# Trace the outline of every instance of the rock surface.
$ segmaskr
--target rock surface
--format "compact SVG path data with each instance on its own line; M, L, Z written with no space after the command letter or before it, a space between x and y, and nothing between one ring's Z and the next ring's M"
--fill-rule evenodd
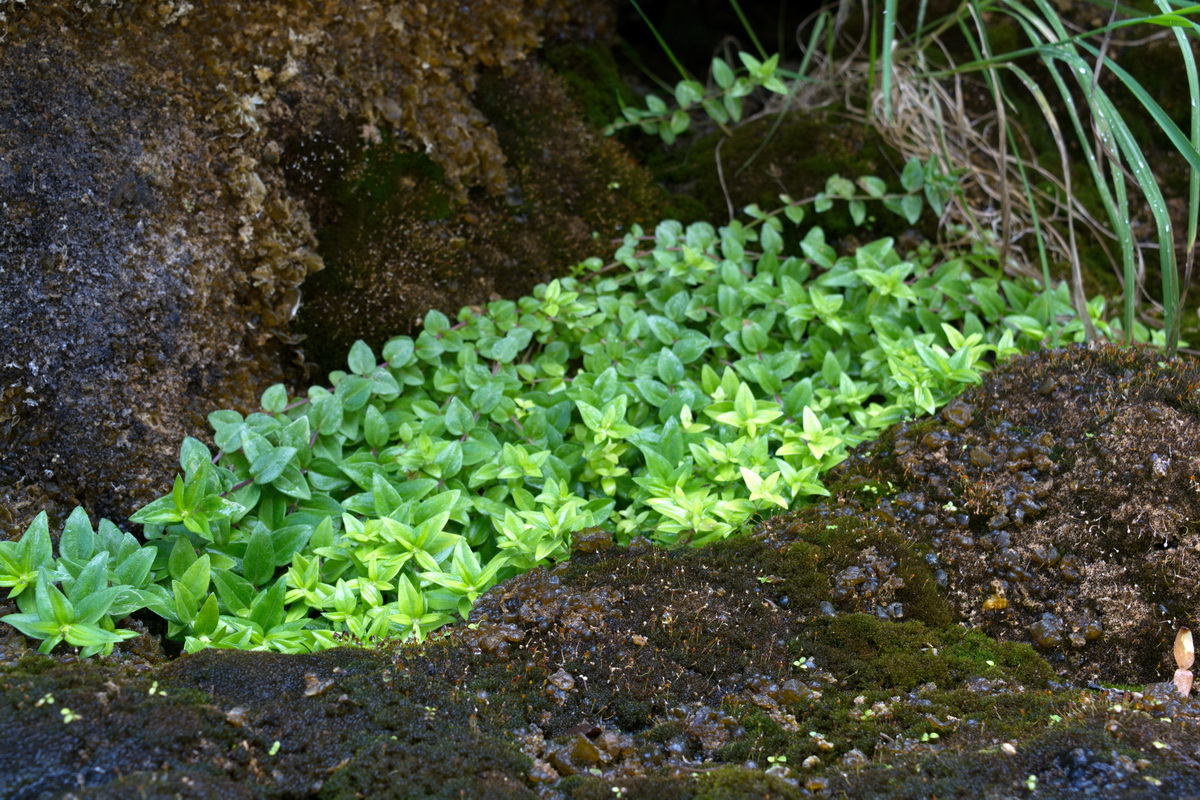
M1106 348L1049 352L1008 362L935 419L895 427L840 468L833 497L814 507L765 521L751 535L704 549L614 548L601 530L581 537L573 560L514 578L480 598L469 624L422 645L342 649L301 656L211 650L165 663L145 636L105 663L61 663L22 653L20 636L10 636L0 677L0 701L11 743L0 752L0 794L10 797L459 797L650 798L931 797L1185 797L1199 794L1200 703L1158 683L1136 692L1084 683L1167 680L1175 668L1159 635L1194 612L1189 526L1196 518L1188 476L1200 370L1189 360L1160 365L1154 352ZM1047 643L1028 626L1049 608L1065 621L1087 612L1100 623L1098 637L1063 621L1063 640ZM1009 532L1008 545L948 544L954 533L983 539L993 529ZM1034 510L1007 491L1052 481L1056 490L1034 495ZM986 577L1002 582L1009 606L981 609L997 589ZM1108 595L1128 598L1140 613L1104 606ZM1164 476L1151 456L1168 445L1171 461ZM1125 534L1137 506L1146 536ZM1035 555L1053 544L1059 559Z
M15 536L44 508L60 519L76 504L117 521L168 487L178 443L185 434L201 434L204 415L216 407L248 408L268 385L301 374L284 370L300 338L292 328L304 282L324 265L315 230L336 221L339 199L332 196L366 143L387 141L390 155L417 155L441 176L434 189L449 198L460 228L474 195L491 210L476 226L468 242L493 254L482 270L510 261L506 276L448 285L445 250L428 259L411 239L417 227L441 223L417 216L369 243L389 257L368 263L372 292L398 261L404 269L383 302L407 325L436 303L452 310L545 277L545 263L528 260L522 237L539 224L571 232L575 243L637 205L636 197L590 215L561 209L521 227L503 200L521 176L505 162L504 135L475 97L483 73L499 80L547 40L602 37L609 26L608 4L591 0L497 0L467 4L440 0L418 3L79 3L65 1L5 4L0 9L0 383L0 533ZM617 152L563 123L538 131L552 152L565 131L573 157L599 149L615 160ZM600 168L573 176L572 196L610 195ZM536 97L508 97L515 107L556 96L531 66ZM561 267L572 258L548 242L535 253ZM503 241L488 239L488 223L511 222ZM458 251L456 268L470 273L474 254ZM343 327L337 333L352 340L375 329ZM534 199L551 205L563 195Z

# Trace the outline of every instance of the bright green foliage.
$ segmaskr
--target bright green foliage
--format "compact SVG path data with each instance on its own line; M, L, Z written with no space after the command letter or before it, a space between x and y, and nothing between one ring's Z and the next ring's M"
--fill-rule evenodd
M470 609L477 596L499 581L571 552L572 533L604 525L623 543L641 533L664 545L708 543L730 536L755 517L826 492L819 477L857 444L904 417L930 412L979 378L989 361L1041 343L1046 293L1002 277L990 249L948 253L938 262L929 246L903 257L888 238L839 256L816 226L788 248L784 220L800 223L800 208L791 205L773 214L747 209L754 222L723 227L664 222L650 235L635 227L608 266L594 259L524 298L461 311L455 323L437 310L429 312L419 336L393 338L378 355L361 341L349 352L348 369L296 399L278 385L263 393L261 412L210 414L217 454L195 438L183 442L175 488L131 517L146 529L146 545L102 520L96 534L80 509L68 521L55 560L43 513L19 542L0 543L0 586L10 586L21 611L3 619L50 649L63 640L93 654L130 635L113 624L139 608L153 610L190 652L209 646L300 651L329 647L347 637L423 637ZM1056 317L1071 318L1066 289L1051 296ZM1078 320L1059 327L1062 335L1083 339ZM829 195L853 203L837 184Z
M110 653L115 642L137 635L129 630L116 630L115 624L136 610L171 599L166 590L152 582L149 576L156 551L140 545L131 534L122 532L108 520L101 520L97 534L83 509L76 508L67 521L59 543L59 558L53 558L46 513L39 514L19 542L0 542L0 586L12 587L8 597L15 597L20 612L1 618L27 636L44 640L40 650L47 654L61 641L83 649L81 654L85 657L101 652Z
M668 146L691 125L691 112L700 109L719 125L740 122L743 115L743 99L760 87L771 93L787 96L791 90L783 77L794 78L793 74L781 72L778 67L779 55L774 54L762 62L747 52L739 52L738 56L745 70L744 74L738 75L728 62L718 58L712 61L712 74L716 87L710 90L695 80L685 79L676 85L672 98L677 107L672 110L662 98L652 94L646 95L646 109L629 106L622 107L623 119L610 124L605 132L610 135L617 130L636 125L645 133L659 136Z

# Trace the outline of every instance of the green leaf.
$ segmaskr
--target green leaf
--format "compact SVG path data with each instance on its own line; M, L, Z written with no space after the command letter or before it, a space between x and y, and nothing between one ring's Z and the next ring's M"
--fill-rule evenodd
M684 376L684 366L681 360L671 349L664 349L659 351L657 362L657 369L658 375L665 384L672 385L682 380Z
M250 475L258 484L269 484L281 475L298 452L295 447L279 447L264 452L255 459L250 466Z
M67 594L68 599L77 604L85 598L106 588L108 584L108 556L107 552L101 552L91 559L71 584Z
M435 309L431 309L426 315L424 321L424 327L425 331L435 336L444 333L450 326L449 319L441 312Z
M52 546L48 528L47 512L43 511L38 513L21 538L20 545L23 555L23 562L27 568L35 570L42 567L48 567L53 563Z
M835 174L827 179L825 189L825 193L832 197L837 197L848 200L855 195L854 184L850 181Z
M148 547L142 547L123 559L115 568L115 574L118 582L137 588L142 587L145 583L155 560L155 549Z
M286 387L282 384L274 384L263 393L261 399L261 407L268 413L276 414L281 412L286 408L288 400Z
M350 350L348 358L348 365L352 373L359 376L368 377L373 373L377 365L375 356L371 348L363 340L356 340Z
M201 637L211 636L216 632L219 621L219 612L217 594L209 594L207 598L192 621L192 631L193 635Z
M900 204L902 214L907 221L911 224L916 224L920 218L923 208L923 198L919 195L908 195L901 199Z
M681 106L692 106L704 99L704 86L695 82L695 80L681 80L676 86L676 102Z
M170 577L177 580L181 579L190 567L199 559L197 554L186 536L179 536L175 541L168 558L168 573Z
M504 395L502 386L496 383L489 383L481 386L472 393L471 404L480 414L489 415L499 404Z
M274 575L276 567L276 558L271 534L265 527L258 527L250 537L242 564L242 574L253 586L260 586L266 584Z
M905 191L910 193L919 191L924 185L924 181L925 173L924 166L920 160L914 157L907 161L901 173L900 179L901 185Z
M197 558L185 572L178 582L186 587L195 597L199 598L207 594L211 579L211 557L207 553Z
M59 544L60 555L77 563L87 563L95 551L96 538L86 511L81 507L76 507L68 517Z
M313 497L312 492L305 477L295 463L288 463L282 472L269 484L284 495L301 500L307 500Z
M114 603L124 590L124 587L106 587L95 591L79 599L75 604L75 613L77 624L94 624L107 614Z
M65 637L67 642L72 646L85 648L80 654L85 657L100 651L103 647L137 635L136 631L107 631L94 624L78 623L69 626Z
M32 613L21 613L17 614L10 614L0 617L0 621L13 627L26 636L37 639L47 639L58 633L60 626L55 622L42 620L38 614Z
M338 384L335 390L335 394L341 400L344 412L354 412L364 407L369 401L376 384L369 378L357 375L347 377Z
M723 98L724 109L730 118L735 122L740 122L742 115L743 107L741 99L731 94L726 94Z
M832 350L826 352L823 362L822 371L822 376L826 383L831 386L838 385L843 372L842 366Z
M864 176L859 178L855 181L863 190L865 193L874 198L882 197L886 193L887 189L886 183L878 177L872 176Z
M383 357L390 367L398 369L406 366L414 361L414 342L410 337L402 336L391 339L387 342L383 351Z
M250 582L241 576L228 570L212 570L211 577L221 603L233 613L238 613L248 609L255 595L255 588Z
M313 404L315 415L316 428L320 434L328 434L336 432L342 425L344 412L341 399L335 395L326 395L317 399Z
M677 110L671 114L669 121L669 131L676 136L686 131L690 125L690 117L685 110Z
M857 226L862 226L866 218L866 207L864 202L860 200L851 200L848 204L848 209L853 223Z
M371 448L375 450L381 450L391 439L391 430L383 414L374 406L366 406L363 425L364 437Z
M683 364L692 364L704 354L710 345L709 337L702 333L692 330L684 330L672 347L674 353Z
M712 62L712 67L713 79L721 89L728 89L733 85L735 77L733 71L727 62L719 58L714 58Z
M52 582L46 569L44 567L40 572L35 589L35 603L39 614L44 621L53 621L61 627L70 624L76 620L75 610L72 604L67 598Z
M270 631L284 622L284 597L286 590L286 581L281 577L265 592L259 595L251 605L250 621L258 625L263 629L264 633Z
M446 430L456 436L462 436L471 430L474 426L474 418L470 409L457 397L452 397L447 407L445 413Z
M719 124L725 125L729 120L729 115L725 107L720 101L715 98L707 98L702 101L702 106L705 112L708 116Z
M163 525L177 523L182 521L182 517L176 505L175 500L171 494L153 501L140 509L130 517L130 521L138 524L151 525Z

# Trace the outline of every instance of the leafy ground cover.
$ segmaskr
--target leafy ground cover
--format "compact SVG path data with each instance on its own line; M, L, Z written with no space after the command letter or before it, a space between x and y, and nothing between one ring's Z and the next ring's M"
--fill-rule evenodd
M1119 535L1131 496L1193 514L1198 502L1184 481L1167 495L1160 477L1135 468L1138 453L1155 452L1165 424L1129 427L1130 416L1161 406L1195 423L1194 395L1183 390L1198 378L1191 362L1160 367L1155 353L1078 347L1011 360L957 401L975 409L965 417L961 405L859 452L828 476L829 496L792 515L774 516L749 534L700 548L614 547L611 536L592 531L581 537L570 561L536 568L479 599L468 623L433 633L422 643L293 655L212 649L168 661L149 635L122 645L120 657L65 663L22 649L19 636L9 636L0 670L0 707L10 723L10 745L0 752L0 793L11 797L1188 797L1200 791L1193 762L1200 703L1184 699L1167 683L1127 691L1062 681L1091 662L1106 683L1148 679L1112 656L1123 649L1140 648L1170 676L1169 639L1160 650L1120 628L1120 610L1103 616L1103 635L1036 648L1026 641L1003 641L955 622L988 598L964 593L979 562L1032 571L1024 584L1008 576L1011 606L984 611L996 638L1029 639L1020 629L1037 604L1069 605L1080 584L1069 570L1110 571L1117 557L1109 549L1086 552L1074 529L1063 530L1057 563L1033 557L1051 524L1096 511L1103 537ZM938 529L954 525L951 511L926 524L924 517L949 502L984 526L1023 472L1071 487L1061 507L1006 526L1019 559L984 545L969 551ZM978 438L1014 450L1005 416L1054 430L1064 449L1052 453L1053 467L996 458L969 481L952 479ZM1169 515L1145 520L1147 537L1125 542L1119 564L1136 571L1149 560L1168 578L1175 563L1190 571L1195 559L1192 536L1162 551L1160 533L1174 529ZM1128 450L1112 476L1092 470L1095 460ZM1185 608L1195 585L1178 583L1172 608ZM1131 573L1114 594L1139 586L1147 573ZM1181 476L1196 445L1171 464ZM917 452L905 459L901 439L915 439ZM948 486L950 499L916 496Z
M805 208L791 202L774 213L747 208L751 221L721 227L663 222L652 234L631 230L609 265L595 259L579 265L574 276L539 286L531 297L463 309L455 322L431 310L418 336L392 338L379 356L361 341L350 350L347 370L296 398L278 384L263 393L260 413L215 412L209 416L217 453L195 438L184 440L174 490L131 516L147 526L144 545L103 520L97 533L81 509L67 520L55 559L44 514L19 542L0 543L0 580L20 609L2 620L43 641L46 652L64 640L91 656L134 634L115 625L143 607L162 618L188 651L216 646L300 652L391 636L421 638L469 609L487 588L535 566L570 556L573 535L600 525L623 544L643 532L659 545L702 545L730 537L756 517L826 493L820 475L843 459L847 450L903 418L932 411L980 378L991 362L1039 343L1050 333L1042 320L1070 319L1069 298L1004 277L987 247L943 254L926 245L902 254L888 238L839 255L816 226L804 228ZM922 165L912 162L894 196L879 178L831 179L817 210L844 202L865 218L865 197L903 209L926 194ZM1060 337L1083 338L1076 319L1055 332Z
M356 344L345 371L299 398L273 386L254 415L214 414L215 449L187 440L174 492L141 511L148 542L76 512L55 547L44 518L2 556L18 612L5 618L52 650L63 642L115 658L63 666L31 654L0 672L0 701L17 723L0 765L0 790L13 796L61 795L638 797L945 796L1186 796L1199 791L1194 774L1196 704L1155 686L1140 692L1075 688L1058 680L1150 681L1166 661L1165 634L1191 609L1194 542L1195 367L1151 352L1077 349L1006 362L984 379L994 361L1046 340L1083 339L1087 322L1110 334L1098 299L1076 320L1068 296L1005 277L989 248L939 251L881 240L839 254L803 216L798 202L726 227L664 225L631 233L612 264L593 262L521 300L429 316L417 337L393 339L379 354ZM928 162L911 162L894 194L874 179L830 178L812 210L843 204L852 221L943 200ZM298 651L374 639L379 648L312 653L199 652L164 665L136 612L150 609L190 651L212 646ZM911 420L983 380L934 418ZM22 652L23 640L10 630L3 657ZM468 624L435 630L457 614Z

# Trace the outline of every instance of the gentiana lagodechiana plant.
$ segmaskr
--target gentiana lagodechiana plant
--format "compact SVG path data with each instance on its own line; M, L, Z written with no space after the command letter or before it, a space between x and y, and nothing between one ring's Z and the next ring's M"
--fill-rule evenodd
M1002 277L993 252L985 247L940 254L927 244L903 256L887 238L839 255L817 226L786 247L787 224L800 225L804 209L791 203L773 214L748 207L750 221L721 227L664 221L651 234L634 227L608 265L595 258L522 299L462 309L455 322L439 311L429 311L418 336L393 338L377 353L359 341L330 385L293 398L279 385L267 389L255 414L219 411L210 414L215 450L192 437L183 441L174 489L131 517L145 526L145 544L102 519L95 531L81 509L70 515L55 558L44 513L19 541L0 543L0 580L20 609L2 620L51 649L64 640L90 656L133 634L116 624L139 608L154 612L189 652L211 646L301 652L388 635L418 639L467 612L479 595L501 580L570 554L575 532L602 525L624 544L640 533L663 545L701 545L733 535L754 518L825 492L819 477L855 445L904 417L931 411L980 378L989 361L1041 343L1048 312L1063 321L1059 334L1079 341L1084 335L1064 289L1054 294ZM858 199L835 176L826 195L841 203ZM871 178L856 183L869 196L883 191ZM1105 333L1102 302L1088 307Z

